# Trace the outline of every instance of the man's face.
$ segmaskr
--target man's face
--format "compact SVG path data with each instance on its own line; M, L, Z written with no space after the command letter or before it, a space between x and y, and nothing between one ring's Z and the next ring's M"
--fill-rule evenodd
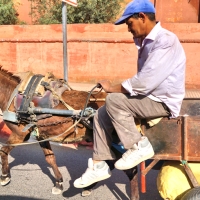
M128 27L128 31L132 33L134 39L135 38L139 38L144 37L145 33L145 24L143 18L138 18L138 19L131 17L130 18L126 20L126 23Z

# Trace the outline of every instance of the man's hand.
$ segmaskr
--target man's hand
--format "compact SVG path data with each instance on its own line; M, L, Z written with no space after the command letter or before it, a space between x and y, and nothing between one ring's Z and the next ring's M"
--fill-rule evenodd
M100 85L101 85L105 92L110 93L128 93L122 86L121 84L113 85L111 85L111 82L107 80L102 80L97 83Z
M101 86L104 90L104 91L108 93L111 92L110 89L111 85L110 81L106 80L102 80L98 82L99 86L100 84Z

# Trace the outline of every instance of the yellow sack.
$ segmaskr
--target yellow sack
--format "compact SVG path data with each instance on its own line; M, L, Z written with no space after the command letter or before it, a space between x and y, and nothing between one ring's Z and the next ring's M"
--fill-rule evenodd
M160 194L163 199L176 200L174 199L179 200L182 196L184 192L191 188L189 182L188 178L183 166L180 161L166 161L160 171L157 178L157 187ZM200 182L200 163L189 163L189 166L191 169L199 184Z

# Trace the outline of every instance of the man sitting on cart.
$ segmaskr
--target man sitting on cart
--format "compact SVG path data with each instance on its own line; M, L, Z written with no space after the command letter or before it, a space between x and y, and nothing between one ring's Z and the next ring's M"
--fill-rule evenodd
M134 0L127 5L121 18L115 24L117 25L127 23L128 31L132 33L135 44L138 49L138 73L132 77L117 85L113 85L107 80L98 82L108 94L106 98L105 105L99 108L94 118L93 134L94 136L94 145L93 158L89 158L88 163L88 167L85 173L79 178L74 181L74 186L78 188L83 188L101 180L107 179L111 176L111 172L105 160L115 160L115 156L111 149L112 141L112 133L115 128L118 136L126 151L119 160L115 162L115 168L122 170L130 169L137 165L141 162L154 156L154 151L147 137L141 135L137 129L134 118L144 119L149 118L155 118L168 116L173 118L178 117L185 92L185 72L186 58L183 48L175 34L161 27L160 22L156 22L155 15L155 9L152 3L148 0Z

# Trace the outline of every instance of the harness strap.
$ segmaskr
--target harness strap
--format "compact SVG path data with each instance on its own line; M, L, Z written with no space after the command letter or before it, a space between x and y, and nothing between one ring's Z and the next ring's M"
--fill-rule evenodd
M34 75L31 79L24 93L22 101L20 107L18 111L27 112L29 106L31 101L32 101L32 98L35 92L35 90L38 84L44 76L42 75L36 74L38 75Z

